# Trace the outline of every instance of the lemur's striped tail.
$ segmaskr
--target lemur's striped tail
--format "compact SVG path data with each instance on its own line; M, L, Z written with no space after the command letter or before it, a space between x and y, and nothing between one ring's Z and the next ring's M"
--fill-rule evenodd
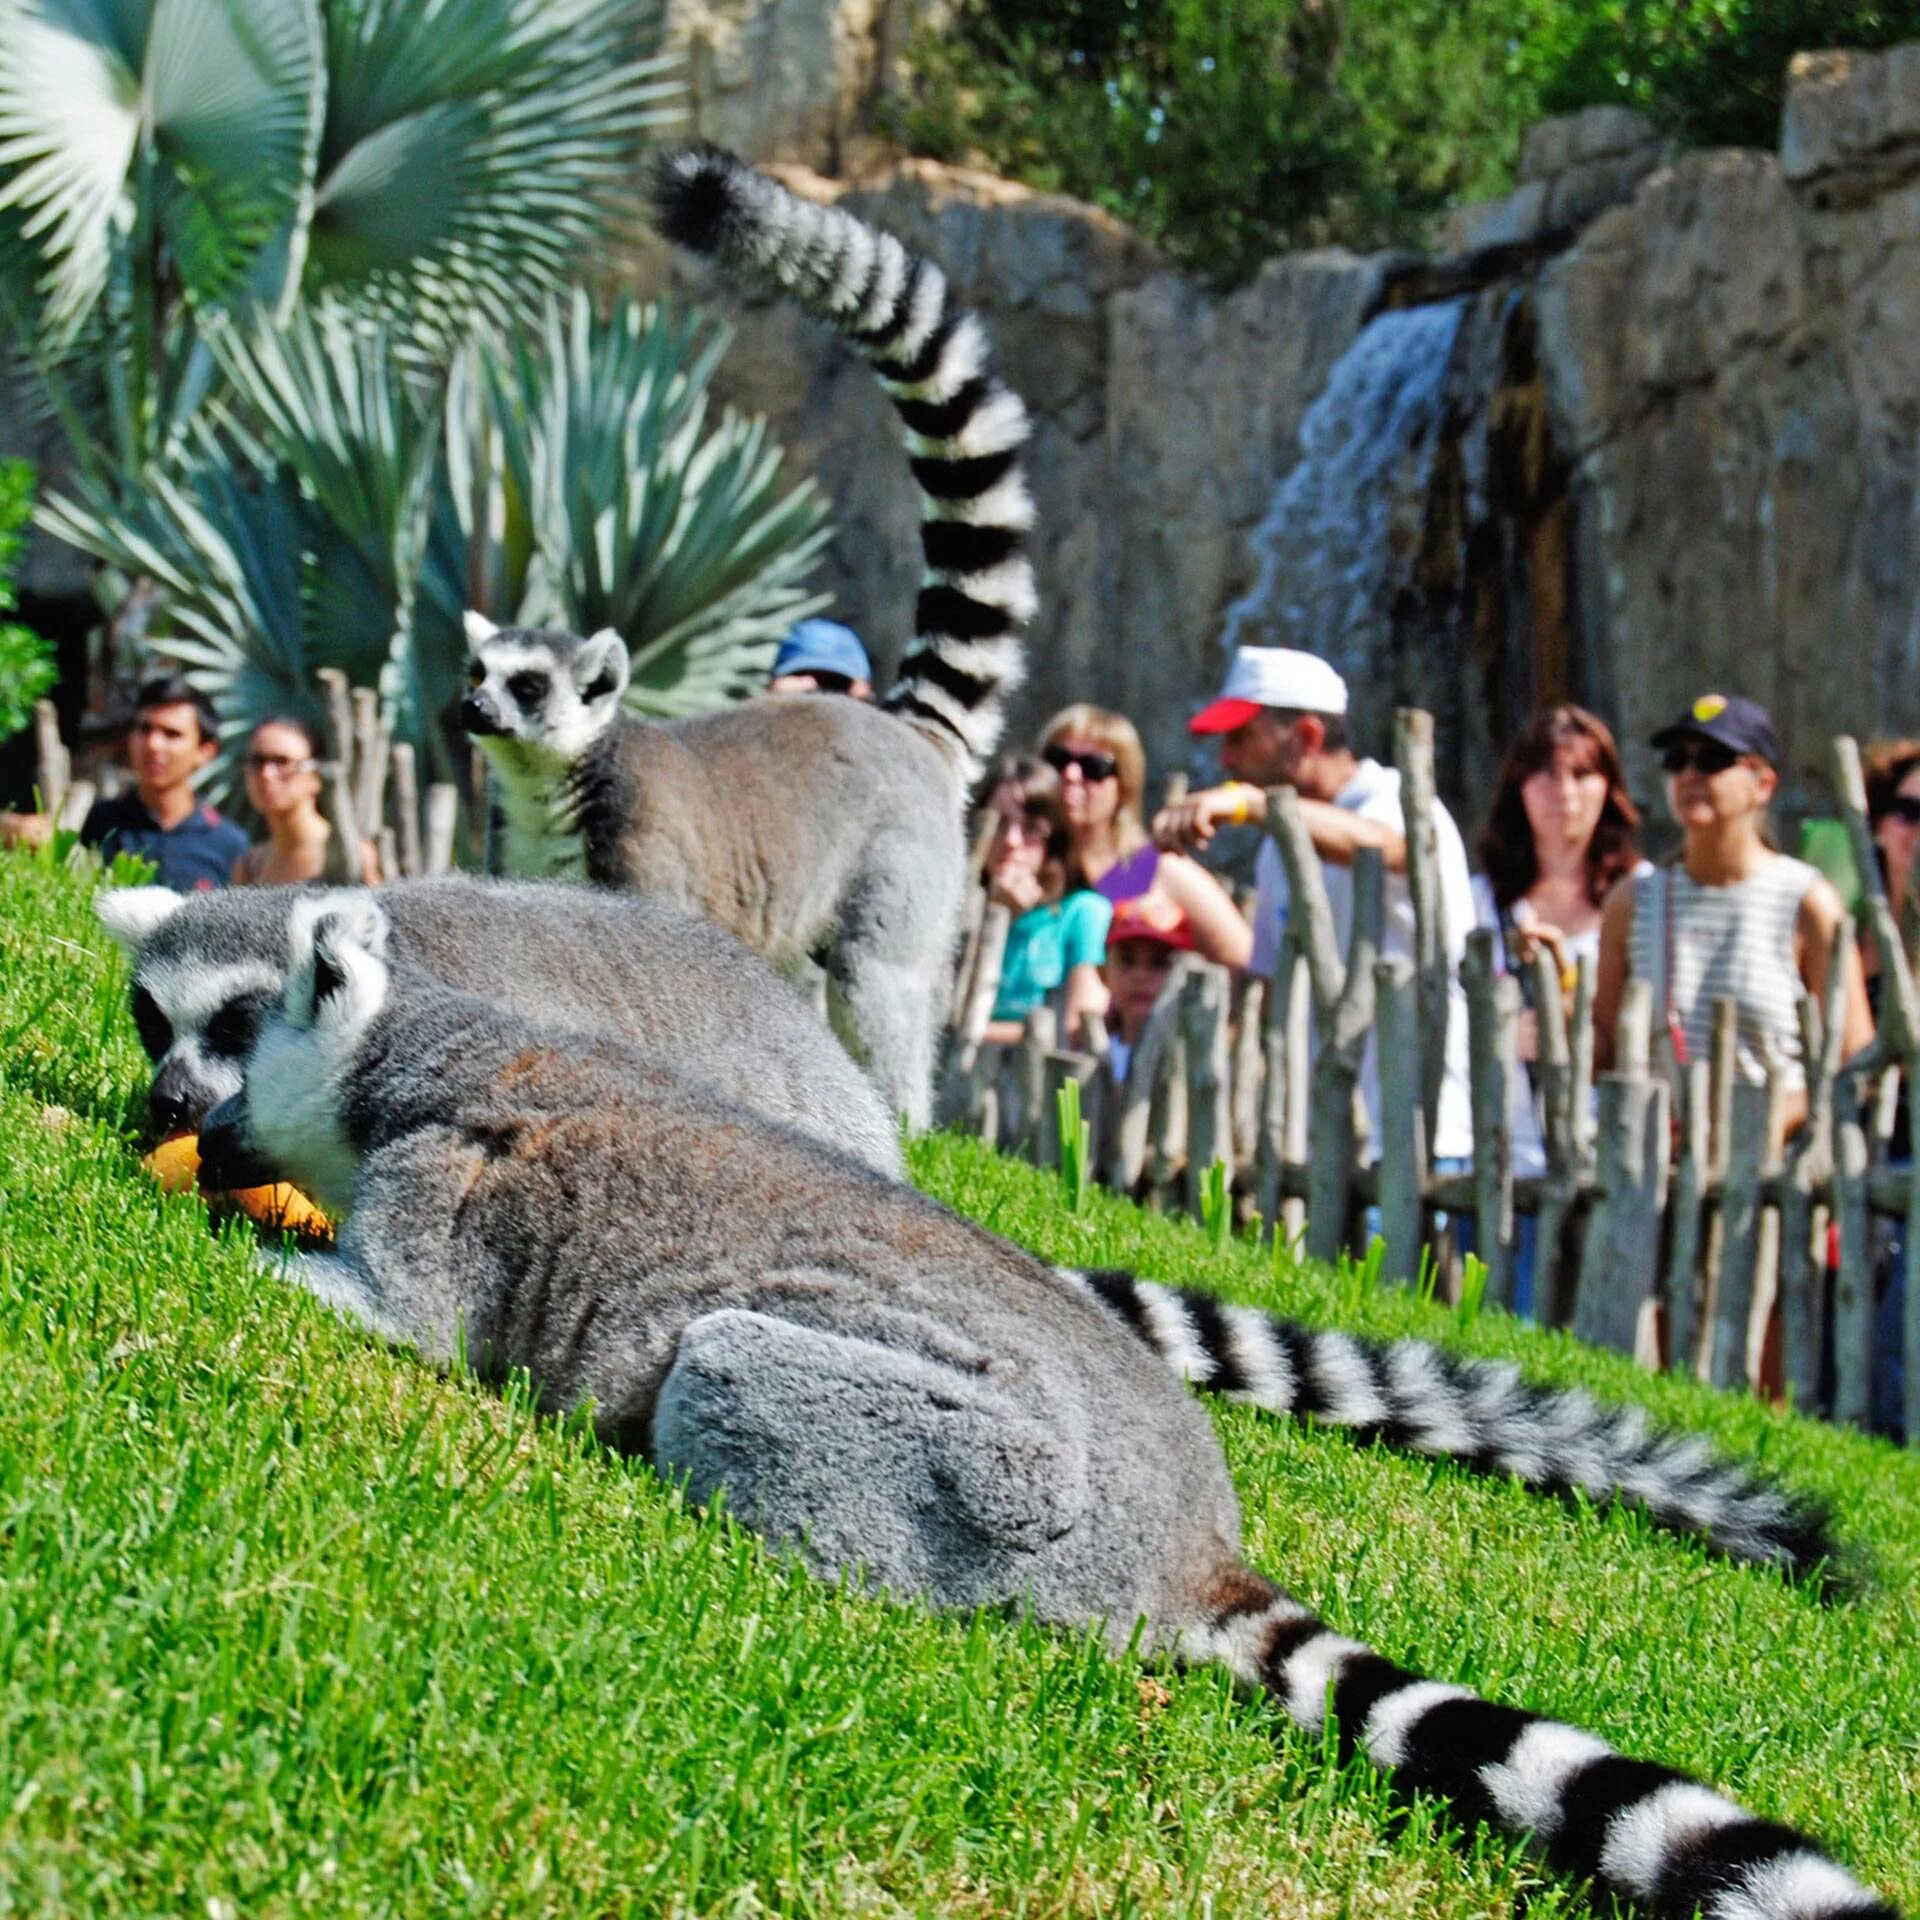
M1006 696L1023 676L1020 630L1036 610L1033 574L1024 549L1034 514L1019 457L1030 430L1025 406L992 369L986 331L976 315L954 309L942 269L853 215L807 201L729 155L710 147L666 153L656 164L654 196L662 232L679 245L714 258L740 278L779 290L832 325L867 355L901 418L921 501L925 570L916 613L916 634L884 705L957 750L971 782L999 739Z
M1296 1724L1318 1734L1331 1708L1343 1750L1362 1752L1401 1786L1441 1795L1464 1815L1536 1837L1556 1871L1596 1881L1659 1915L1708 1920L1900 1920L1894 1908L1868 1891L1810 1841L1783 1826L1760 1820L1711 1789L1667 1767L1620 1756L1594 1735L1408 1672L1360 1643L1337 1634L1272 1583L1243 1569L1230 1567L1214 1584L1204 1619L1178 1636L1176 1651L1186 1661L1219 1661L1245 1683L1269 1693Z
M1817 1504L1790 1495L1719 1456L1700 1438L1661 1432L1640 1409L1603 1407L1582 1391L1530 1386L1510 1364L1452 1357L1417 1339L1379 1346L1336 1331L1314 1330L1260 1309L1227 1303L1197 1290L1169 1288L1120 1271L1059 1270L1062 1276L1103 1303L1194 1386L1276 1413L1314 1417L1419 1454L1456 1459L1485 1471L1510 1474L1541 1490L1637 1502L1662 1526L1699 1535L1719 1553L1805 1574L1837 1558L1826 1515Z

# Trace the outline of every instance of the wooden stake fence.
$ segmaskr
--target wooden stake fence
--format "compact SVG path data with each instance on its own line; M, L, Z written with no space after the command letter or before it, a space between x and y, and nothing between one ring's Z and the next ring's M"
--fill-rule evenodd
M1122 1075L1102 1031L1100 1051L1061 1052L1042 1023L1030 1024L1017 1077L1002 1050L980 1045L997 984L1007 916L982 915L955 1052L960 1123L1058 1164L1054 1100L1069 1076L1079 1082L1099 1177L1112 1189L1198 1211L1207 1168L1219 1158L1246 1216L1322 1258L1360 1251L1362 1209L1376 1207L1386 1277L1410 1280L1442 1214L1471 1216L1489 1304L1512 1304L1517 1220L1534 1220L1532 1317L1712 1381L1788 1388L1803 1406L1831 1378L1834 1418L1860 1424L1869 1412L1876 1266L1904 1228L1906 1432L1920 1441L1920 1180L1888 1157L1893 1085L1915 1073L1920 1027L1913 978L1870 853L1857 753L1849 739L1835 743L1835 780L1869 890L1863 916L1888 964L1879 1032L1858 1060L1841 1062L1842 968L1830 965L1827 1004L1802 1006L1809 1117L1791 1143L1781 1139L1782 1086L1739 1077L1734 1003L1716 1005L1710 1056L1674 1073L1656 1054L1650 990L1631 983L1620 1015L1613 1070L1593 1082L1592 962L1581 965L1568 1014L1552 956L1537 951L1529 980L1540 1031L1534 1072L1546 1172L1516 1179L1510 1163L1518 979L1495 974L1492 935L1469 933L1464 956L1474 1148L1473 1171L1435 1175L1429 1162L1448 977L1437 870L1413 849L1432 849L1431 728L1403 713L1394 730L1408 815L1409 891L1420 936L1412 953L1381 954L1386 887L1378 854L1363 850L1353 866L1354 922L1342 954L1321 870L1291 790L1270 793L1267 825L1289 879L1289 913L1273 981L1250 983L1234 1018L1227 975L1194 955L1181 955ZM1378 1030L1383 1134L1369 1163L1355 1110L1362 1055ZM1776 1297L1784 1379L1762 1380L1760 1359ZM1040 1097L1048 1112L1028 1119L1026 1098Z

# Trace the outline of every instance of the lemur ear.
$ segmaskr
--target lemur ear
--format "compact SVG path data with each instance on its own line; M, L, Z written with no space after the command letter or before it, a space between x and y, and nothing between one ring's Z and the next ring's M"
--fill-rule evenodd
M594 701L621 695L628 683L630 662L627 646L617 630L607 627L584 639L574 655L572 665L573 680L583 700Z
M182 896L163 886L102 889L93 900L95 914L111 937L129 954L136 957L151 934L184 904Z
M296 905L290 928L290 980L309 979L307 1017L316 1016L325 1004L351 986L358 961L384 962L389 944L389 923L382 907L369 891L344 889L307 898Z
M468 608L463 615L463 624L469 647L477 651L500 632L500 628L483 614Z

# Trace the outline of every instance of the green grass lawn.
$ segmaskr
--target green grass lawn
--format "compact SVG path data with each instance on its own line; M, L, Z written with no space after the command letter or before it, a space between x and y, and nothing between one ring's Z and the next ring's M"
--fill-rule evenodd
M1016 1622L944 1618L815 1583L633 1467L505 1399L373 1348L317 1306L254 1271L246 1232L210 1233L197 1201L163 1198L139 1168L131 1127L145 1083L118 960L86 911L90 884L27 855L0 859L0 1914L1108 1914L1508 1916L1586 1912L1511 1842L1447 1826L1207 1674L1146 1673ZM1644 1527L1232 1408L1217 1417L1246 1507L1249 1556L1333 1620L1403 1662L1592 1727L1624 1748L1697 1771L1767 1814L1811 1828L1867 1879L1920 1910L1920 1460L1536 1334L1495 1313L1461 1329L1447 1312L1237 1245L1215 1258L1198 1229L1105 1200L1070 1216L1052 1179L949 1139L915 1150L927 1190L1055 1258L1123 1265L1376 1332L1418 1331L1658 1409L1829 1499L1868 1569L1864 1593L1833 1605Z

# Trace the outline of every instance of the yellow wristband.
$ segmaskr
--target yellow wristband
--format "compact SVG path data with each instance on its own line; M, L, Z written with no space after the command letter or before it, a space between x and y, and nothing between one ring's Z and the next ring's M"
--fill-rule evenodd
M1231 824L1247 824L1264 812L1265 795L1263 790L1248 783L1236 783L1237 798L1235 811L1231 817Z

